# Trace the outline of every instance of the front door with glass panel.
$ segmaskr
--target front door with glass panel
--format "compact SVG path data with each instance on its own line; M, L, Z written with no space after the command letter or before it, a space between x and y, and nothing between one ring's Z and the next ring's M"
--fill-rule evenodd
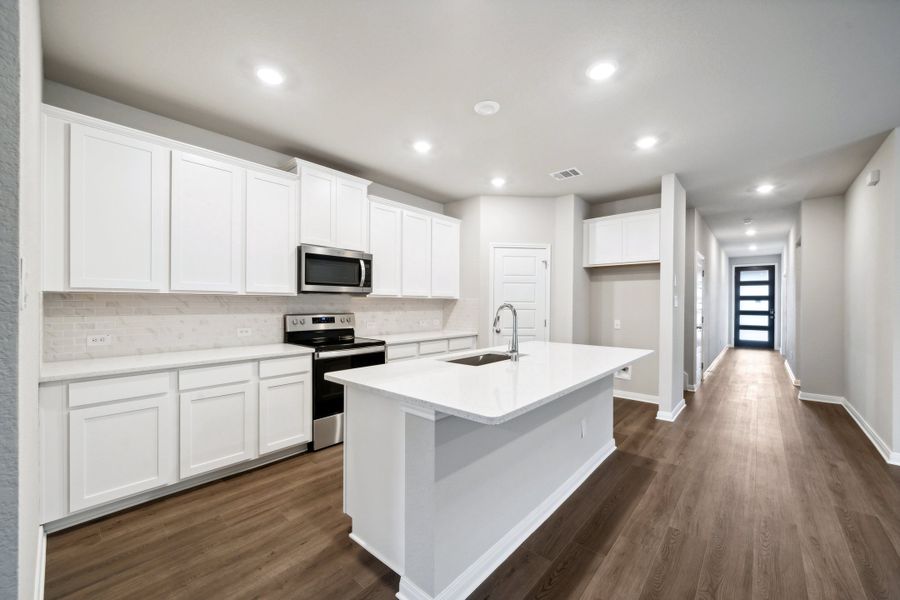
M735 268L735 277L734 344L737 347L774 348L775 302L775 289L774 266L750 266Z

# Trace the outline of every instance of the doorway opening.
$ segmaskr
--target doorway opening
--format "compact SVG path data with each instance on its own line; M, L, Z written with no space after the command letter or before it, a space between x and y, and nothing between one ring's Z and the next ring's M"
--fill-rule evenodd
M694 386L698 387L701 385L705 368L703 360L703 341L705 320L704 315L704 303L703 299L705 270L704 266L705 258L699 251L696 255L695 270L695 363Z
M734 272L734 346L738 347L774 349L775 315L775 266L738 266Z

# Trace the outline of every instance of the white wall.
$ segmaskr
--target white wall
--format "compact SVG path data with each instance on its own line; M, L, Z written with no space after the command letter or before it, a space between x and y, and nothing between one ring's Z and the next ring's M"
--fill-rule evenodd
M858 176L845 195L845 206L843 271L845 275L842 298L844 302L843 349L842 361L847 371L843 389L825 393L843 394L847 400L894 452L900 451L900 332L900 271L900 212L898 205L900 166L900 130L894 130ZM806 354L811 344L805 344L802 359L802 388L807 389L808 373L818 359L818 354ZM804 263L803 280L807 279L807 257L815 250L806 234L806 215L804 211L803 259ZM872 188L865 183L868 172L880 169L880 183Z
M800 241L800 224L798 223L791 228L782 258L783 306L783 313L781 348L781 352L790 366L795 378L800 379L800 357L797 338L798 332L799 303L800 249L798 245Z
M46 79L43 85L43 101L48 104L104 120L151 133L275 168L283 168L292 157L272 150L152 113ZM443 204L374 182L369 189L370 194L443 214Z
M583 267L583 221L587 216L589 207L583 199L574 195L567 195L555 199L555 228L553 256L555 269L551 273L552 280L551 285L558 291L556 302L551 304L551 337L553 341L576 343L588 343L590 334L590 279L588 270Z
M686 206L686 193L675 174L669 174L662 177L660 232L660 253L659 382L659 418L668 419L675 418L683 402L684 376L684 305Z
M805 200L801 203L801 236L803 248L801 258L799 344L800 354L803 358L801 379L803 392L838 396L844 395L844 198L833 197Z
M696 327L702 324L697 322L696 311L696 256L699 252L704 258L703 318L702 357L703 369L706 369L728 344L728 318L729 294L728 258L717 239L712 233L702 216L693 208L686 213L685 298L684 369L687 374L686 384L696 385Z

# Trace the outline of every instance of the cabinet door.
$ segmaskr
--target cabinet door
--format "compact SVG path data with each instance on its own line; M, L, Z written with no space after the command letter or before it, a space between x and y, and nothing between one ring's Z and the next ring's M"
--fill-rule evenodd
M240 288L242 256L243 203L242 192L243 169L231 164L181 152L175 151L173 157L171 268L171 290L179 291L239 292Z
M402 295L414 297L429 297L431 290L431 241L431 218L425 215L409 211L403 211L402 226L402 266Z
M173 397L168 393L153 396L114 402L95 406L72 409L69 414L69 511L73 512L174 482L175 432L173 417Z
M378 203L373 201L370 205L370 251L373 257L372 262L373 267L372 280L372 295L387 296L399 296L401 292L401 267L402 209Z
M253 172L248 172L246 195L246 229L245 288L247 293L265 293L297 295L297 272L296 268L299 220L299 207L298 186L295 179Z
M459 293L460 224L455 221L447 221L437 218L433 218L431 232L431 297L458 298Z
M165 284L167 256L167 235L169 195L169 152L166 148L137 139L72 123L70 140L69 185L70 218L69 229L69 284L71 288L121 289L126 290L162 290Z
M300 217L301 237L301 243L328 246L334 246L337 187L337 180L334 175L306 167L302 167L301 172L301 213Z
M659 212L650 212L624 218L622 222L623 230L623 253L622 262L637 262L658 261L660 243Z
M311 441L312 403L312 381L309 373L294 375L259 381L259 455L291 446Z
M621 219L617 218L589 221L588 234L589 251L588 256L589 264L593 265L614 264L622 261L622 240L623 232Z
M256 384L248 383L229 385L180 393L180 474L182 478L202 473L257 457L257 403Z
M339 178L337 182L336 212L335 225L336 232L334 245L339 248L363 251L368 249L368 208L367 185L354 181L344 180Z

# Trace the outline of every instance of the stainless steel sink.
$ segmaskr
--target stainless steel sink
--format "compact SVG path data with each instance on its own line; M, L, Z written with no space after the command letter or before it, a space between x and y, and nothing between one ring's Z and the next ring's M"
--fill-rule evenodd
M509 355L501 353L491 352L482 354L464 357L446 361L448 362L472 366L480 366L502 361L510 360Z

